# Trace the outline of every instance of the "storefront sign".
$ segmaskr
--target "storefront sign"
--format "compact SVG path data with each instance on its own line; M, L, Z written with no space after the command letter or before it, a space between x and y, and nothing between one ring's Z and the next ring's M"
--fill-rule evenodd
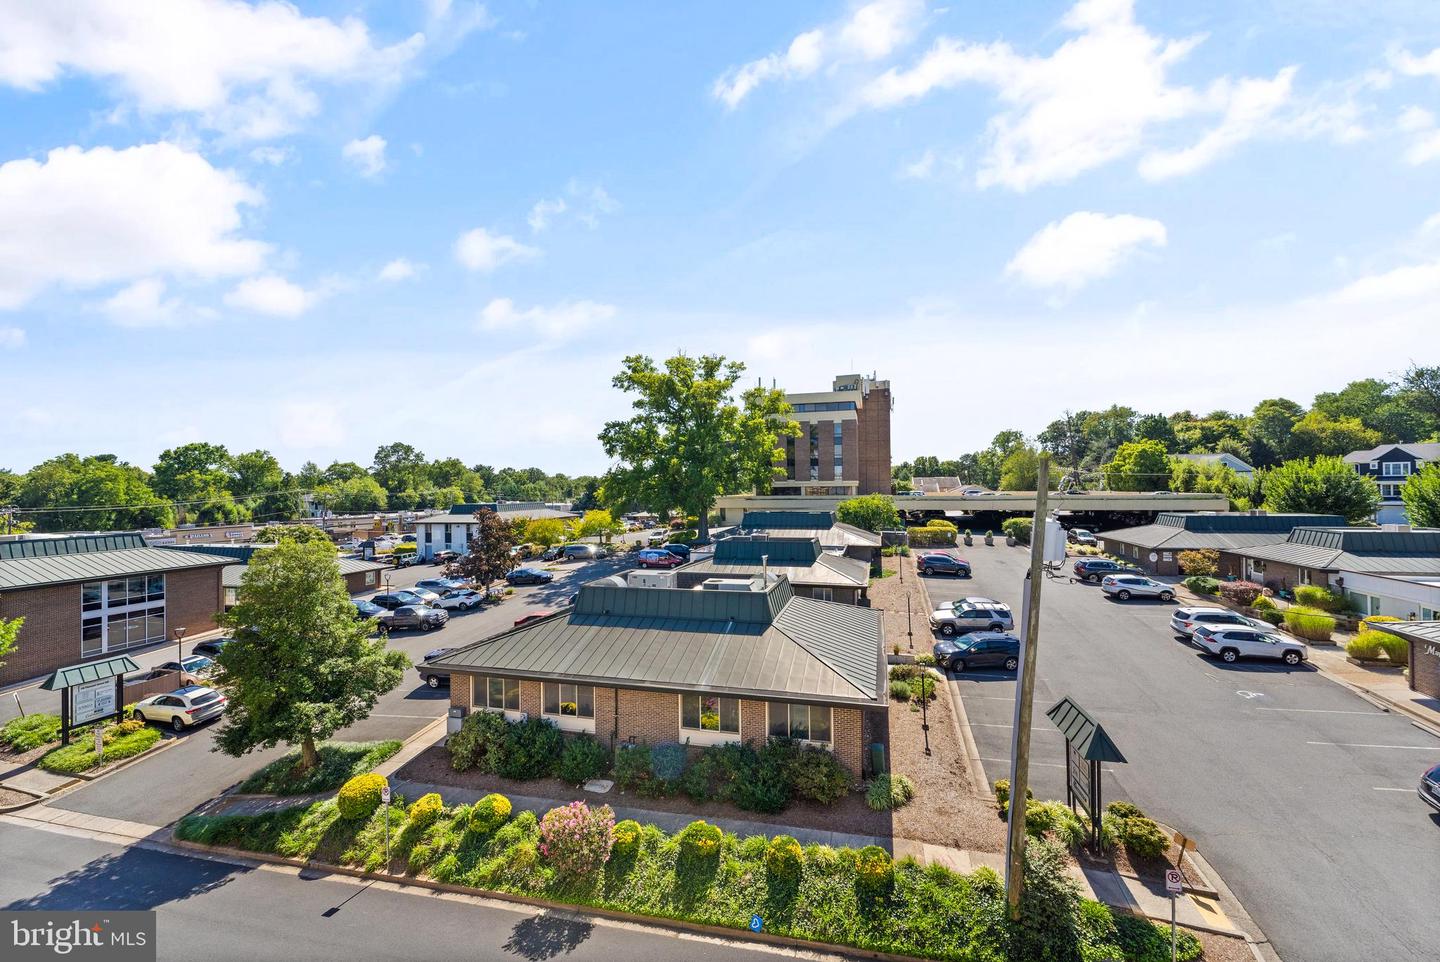
M76 685L70 690L73 709L72 724L81 725L114 714L118 711L117 700L117 686L114 676Z

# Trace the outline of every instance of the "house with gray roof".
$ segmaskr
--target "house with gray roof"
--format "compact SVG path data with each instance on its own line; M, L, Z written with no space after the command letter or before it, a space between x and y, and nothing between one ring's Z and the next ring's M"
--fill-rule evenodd
M1440 459L1440 442L1420 443L1389 443L1370 449L1352 452L1343 458L1359 473L1373 480L1379 490L1381 502L1373 518L1377 524L1404 524L1409 520L1399 491L1409 477L1419 471L1426 464Z
M828 748L859 778L863 772L863 745L881 737L887 692L881 611L799 597L784 576L763 585L759 579L692 589L631 586L614 578L583 585L572 608L443 655L432 667L450 672L452 705L466 711L498 711L510 718L543 717L567 732L589 732L608 744L677 742L698 747L787 736Z
M1378 527L1296 527L1283 542L1238 548L1222 553L1222 567L1240 568L1243 577L1279 591L1312 584L1331 588L1353 597L1361 613L1416 617L1433 616L1440 603L1433 580L1440 579L1440 529L1413 529L1403 524Z
M837 522L832 511L766 510L746 511L735 530L737 534L761 537L805 538L817 540L825 551L842 554L873 564L878 562L882 539L880 535L849 524Z
M1221 551L1222 575L1243 576L1241 569L1229 570L1225 568L1226 552L1234 549L1282 542L1299 526L1338 527L1346 525L1346 519L1333 515L1295 514L1273 514L1262 511L1244 512L1160 512L1152 524L1097 533L1104 550L1136 566L1159 575L1177 575L1181 573L1177 556L1182 552L1209 549Z
M673 570L677 588L694 588L713 578L746 580L759 576L773 577L785 576L797 596L844 603L868 605L869 564L856 558L824 551L816 538L792 537L762 537L739 535L716 542L713 553Z
M175 628L184 628L189 636L214 629L222 603L221 570L229 561L224 557L193 551L149 546L139 533L16 539L0 543L0 618L25 618L19 634L19 648L0 669L0 685L32 679L65 666L171 641Z

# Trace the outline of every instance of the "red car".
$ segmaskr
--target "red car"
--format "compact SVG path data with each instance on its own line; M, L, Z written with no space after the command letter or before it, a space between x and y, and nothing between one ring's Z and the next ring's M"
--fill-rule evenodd
M519 627L549 617L555 613L551 611L541 611L525 615L515 620L514 627Z
M636 555L636 559L640 568L672 568L680 565L685 561L681 557L665 549L653 548L649 548L640 550Z

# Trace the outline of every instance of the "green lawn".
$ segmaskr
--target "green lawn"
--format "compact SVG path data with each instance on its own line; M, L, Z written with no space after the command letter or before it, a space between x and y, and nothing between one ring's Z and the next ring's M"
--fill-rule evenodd
M336 790L351 777L368 772L400 750L402 743L396 739L376 742L328 742L318 746L319 762L310 772L297 771L301 752L293 751L253 773L238 789L242 793L294 795Z
M138 755L153 748L163 738L159 728L144 726L132 732L121 732L116 728L109 729L114 733L104 745L103 760L97 758L94 749L94 739L88 730L69 745L57 748L40 758L37 764L41 769L58 774L80 774L98 766Z
M14 753L23 753L48 743L59 741L61 721L58 716L42 713L33 713L27 716L13 719L0 728L0 745L7 745Z
M856 850L814 845L805 848L800 878L789 882L769 877L765 857L767 838L726 836L717 855L697 859L682 855L678 841L654 826L644 826L636 851L624 856L615 851L603 870L578 880L558 876L543 853L538 820L524 811L490 834L468 826L466 809L448 809L428 827L407 826L404 802L398 798L388 811L392 870L477 888L744 930L754 914L763 918L765 931L839 945L962 962L1004 962L1008 959L1161 962L1169 957L1168 933L1147 921L1113 915L1105 906L1080 898L1077 887L1062 872L1063 854L1051 843L1033 843L1025 924L1013 926L1007 921L1002 881L984 867L968 875L902 860L877 884L862 882ZM180 839L375 869L382 868L386 825L383 805L369 819L341 820L333 800L259 816L186 816L175 830ZM1197 959L1201 946L1188 932L1180 938L1180 959Z

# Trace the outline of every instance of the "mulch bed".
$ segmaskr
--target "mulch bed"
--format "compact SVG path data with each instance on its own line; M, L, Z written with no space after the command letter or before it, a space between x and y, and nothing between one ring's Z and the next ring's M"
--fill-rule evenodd
M4 787L0 787L0 808L4 808L29 802L34 801L34 796L29 794L16 791Z
M59 745L58 741L43 745L25 752L17 753L7 750L0 750L0 770L4 770L26 766L32 763Z
M873 608L884 610L885 647L888 654L898 645L902 654L927 653L931 650L933 640L928 626L929 602L914 567L913 557L894 556L881 558L883 570L896 573L887 577L872 579L867 592ZM907 600L909 604L908 631L913 631L913 635L907 633ZM903 580L899 573L903 562L904 568Z

